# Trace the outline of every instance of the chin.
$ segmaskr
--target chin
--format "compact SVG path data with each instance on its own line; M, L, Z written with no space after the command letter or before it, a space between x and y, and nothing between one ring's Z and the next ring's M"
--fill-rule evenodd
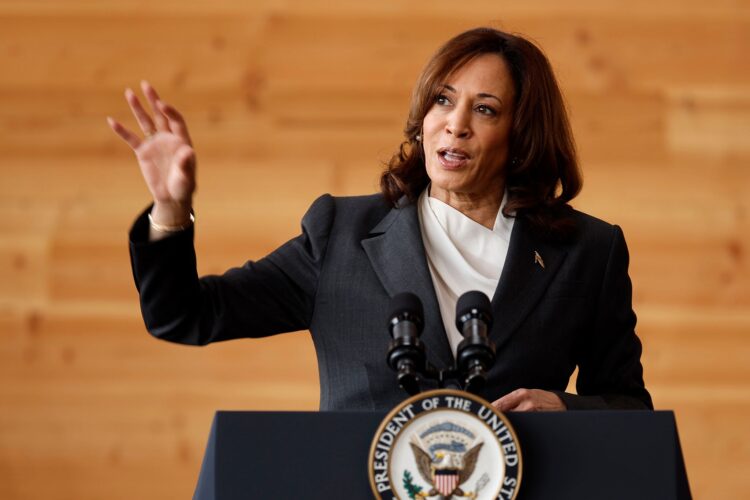
M466 186L465 172L461 171L444 171L438 170L437 172L428 170L428 176L433 186L448 191L463 191Z

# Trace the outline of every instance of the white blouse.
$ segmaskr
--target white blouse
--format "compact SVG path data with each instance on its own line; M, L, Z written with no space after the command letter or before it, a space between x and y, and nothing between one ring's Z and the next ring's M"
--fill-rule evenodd
M515 218L506 218L501 214L507 198L507 192L504 196L492 230L472 220L459 211L437 199L429 196L429 186L420 195L418 209L422 237L426 252L428 265L437 297L442 318L450 345L454 356L463 337L455 325L455 309L458 298L467 291L478 290L483 292L491 299L495 293L505 262Z

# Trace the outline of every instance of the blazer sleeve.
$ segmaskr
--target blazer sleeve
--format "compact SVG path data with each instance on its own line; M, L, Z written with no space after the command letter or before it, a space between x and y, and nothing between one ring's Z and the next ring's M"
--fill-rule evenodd
M193 244L194 232L192 228L155 242L148 242L148 224L146 212L140 215L130 232L130 253L132 270L146 327L151 334L160 339L186 344L197 345L243 337L259 337L309 328L318 280L335 211L334 199L329 195L323 195L314 202L302 220L302 233L262 259L227 271L222 276L212 275L199 278L196 269L196 257Z
M568 409L654 409L651 397L644 385L643 370L640 360L642 349L641 343L635 332L636 316L632 307L632 285L628 274L629 254L622 231L618 226L612 226L611 240L605 270L596 301L593 326L584 339L579 349L577 388L577 395L556 391Z

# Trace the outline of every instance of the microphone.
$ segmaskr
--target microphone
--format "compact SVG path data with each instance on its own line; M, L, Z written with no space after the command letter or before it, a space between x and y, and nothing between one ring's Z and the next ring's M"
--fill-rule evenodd
M411 396L420 393L418 373L424 370L426 357L424 344L418 339L424 325L422 304L419 298L411 293L406 292L395 295L391 301L388 326L392 339L389 345L387 360L390 367L397 372L399 385Z
M470 291L465 293L458 299L456 307L456 326L464 338L458 346L456 360L459 372L466 375L464 386L468 392L476 393L484 387L486 380L486 373L495 362L495 345L488 337L488 331L491 327L493 322L490 301L486 295L479 291Z

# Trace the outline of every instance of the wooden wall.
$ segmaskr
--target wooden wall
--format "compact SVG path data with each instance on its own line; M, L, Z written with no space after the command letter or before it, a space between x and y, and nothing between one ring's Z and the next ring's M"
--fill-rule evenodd
M142 328L125 245L127 228L149 198L131 153L106 127L106 114L131 122L121 91L146 77L188 117L199 158L197 245L200 272L216 272L262 255L297 233L300 216L320 193L350 194L374 192L381 165L399 143L412 83L431 52L450 36L466 28L486 24L527 34L539 42L551 59L568 100L587 182L576 207L623 226L629 244L646 379L658 408L675 410L695 498L740 498L750 490L750 446L747 429L750 407L750 71L750 3L746 0L574 1L392 1L335 3L317 0L214 1L2 0L0 14L0 499L183 499L192 494L213 413L217 409L316 409L318 400L315 356L306 333L194 349L155 341Z

